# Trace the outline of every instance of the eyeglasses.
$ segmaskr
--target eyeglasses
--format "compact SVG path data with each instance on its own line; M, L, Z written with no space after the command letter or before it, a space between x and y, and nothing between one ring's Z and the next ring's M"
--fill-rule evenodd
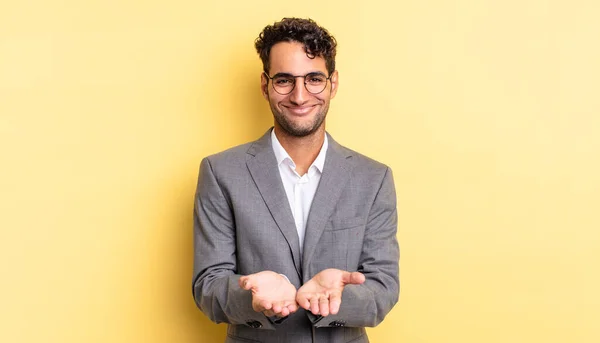
M304 78L304 85L307 91L312 94L318 94L324 91L327 85L327 80L331 79L331 75L327 78L323 73L317 72L309 73L303 76L296 76L289 74L279 73L272 77L270 77L265 71L264 74L268 79L272 80L272 88L278 93L282 95L290 94L294 90L296 83L296 78Z

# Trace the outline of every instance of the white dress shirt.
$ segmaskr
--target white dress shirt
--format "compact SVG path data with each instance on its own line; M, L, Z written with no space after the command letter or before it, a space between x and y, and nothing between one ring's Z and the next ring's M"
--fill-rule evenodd
M296 171L296 165L276 137L274 130L272 130L271 135L272 148L275 154L283 184L295 222L295 224L298 234L301 254L302 253L307 220L311 205L319 183L324 166L328 144L328 139L326 134L324 142L318 155L308 170L307 173L301 176Z

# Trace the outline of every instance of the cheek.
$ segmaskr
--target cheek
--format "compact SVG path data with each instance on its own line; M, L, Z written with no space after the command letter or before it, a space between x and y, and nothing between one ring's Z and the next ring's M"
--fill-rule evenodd
M273 105L271 106L281 107L281 103L285 102L285 98L281 96L278 96L273 94L269 94L268 98L270 103Z
M322 97L317 97L317 100L319 104L325 106L323 105L327 105L328 101L328 98Z
M328 91L330 90L324 90L323 92L317 95L314 95L314 96L318 101L320 103L325 103L330 99L331 95L332 94Z

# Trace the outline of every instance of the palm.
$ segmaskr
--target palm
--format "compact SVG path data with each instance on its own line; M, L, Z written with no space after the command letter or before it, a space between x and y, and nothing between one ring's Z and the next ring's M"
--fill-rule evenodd
M352 273L336 269L326 269L317 274L297 291L296 300L300 307L310 311L315 315L319 314L325 316L338 313L341 303L341 295L346 284L360 284L364 282L365 278L363 274L356 272Z
M269 316L277 315L286 316L296 311L297 307L295 298L296 296L296 289L292 284L280 275L271 271L264 271L240 278L240 287L252 291L252 306L255 311L264 313Z
M296 290L294 286L288 282L282 279L280 275L274 274L276 275L259 275L256 280L256 286L251 289L253 296L253 308L259 311L263 308L269 306L264 306L264 304L283 302L285 307L290 303L295 301Z
M341 279L341 275L342 271L335 269L327 269L318 274L313 278L306 283L299 289L298 294L323 294L328 295L332 293L341 293L344 287L344 285Z

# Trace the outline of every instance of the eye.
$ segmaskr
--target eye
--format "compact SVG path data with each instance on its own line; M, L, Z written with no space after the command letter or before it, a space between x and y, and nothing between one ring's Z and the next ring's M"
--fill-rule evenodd
M294 84L293 79L281 77L279 77L274 79L274 83L277 85L282 86L286 86Z
M326 80L326 79L323 75L317 74L309 74L306 78L308 83L315 85L321 84L325 82Z

